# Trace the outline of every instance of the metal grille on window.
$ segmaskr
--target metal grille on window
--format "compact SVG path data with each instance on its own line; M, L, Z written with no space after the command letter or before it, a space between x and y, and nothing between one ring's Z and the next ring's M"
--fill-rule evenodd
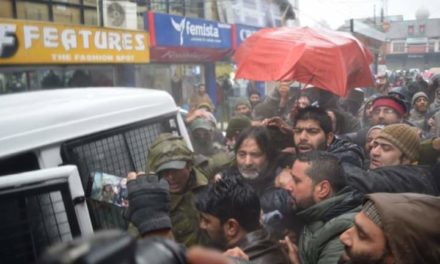
M120 228L126 229L128 225L127 221L123 217L123 213L127 204L121 201L121 186L118 182L125 178L129 171L147 171L146 162L148 154L148 148L154 140L160 133L167 132L176 132L176 121L174 117L163 118L119 128L110 131L89 136L64 144L62 148L64 163L77 165L79 170L84 189L87 197L88 205L93 225L95 230L100 229ZM109 185L114 188L107 186L109 191L105 191L106 187L103 185Z
M52 191L47 193L31 194L26 190L4 196L0 200L0 209L2 213L2 217L0 217L0 258L2 263L34 263L36 260L47 247L58 242L63 242L72 240L73 235L78 235L78 231L72 232L69 222L61 191ZM68 209L73 210L73 207Z

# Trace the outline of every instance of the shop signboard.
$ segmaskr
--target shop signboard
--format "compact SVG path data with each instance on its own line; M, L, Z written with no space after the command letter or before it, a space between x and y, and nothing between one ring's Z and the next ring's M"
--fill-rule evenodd
M149 63L149 37L148 33L141 31L133 31L114 29L110 29L95 27L87 27L75 25L67 25L44 22L0 19L0 65L5 64L78 64Z
M204 62L220 60L229 53L232 47L231 25L213 21L158 13L148 12L146 24L150 33L151 47L151 59L157 61L182 62Z
M232 26L233 48L234 50L239 47L242 42L248 37L262 28L246 25L240 24L236 24Z

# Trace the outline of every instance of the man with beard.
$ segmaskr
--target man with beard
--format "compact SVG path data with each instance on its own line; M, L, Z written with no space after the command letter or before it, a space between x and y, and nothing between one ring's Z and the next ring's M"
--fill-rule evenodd
M345 247L345 252L341 257L339 264L403 264L426 263L440 263L440 226L438 221L440 217L440 197L409 193L390 194L386 193L376 193L367 196L361 212L355 216L354 226L343 233L339 238Z
M325 264L337 263L344 249L343 245L338 238L344 231L351 227L355 214L360 211L360 205L362 200L362 196L351 189L346 184L343 169L339 163L338 158L327 152L313 150L299 155L291 168L291 176L293 180L288 188L296 204L298 213L295 215L305 223L296 252L291 250L293 247L290 240L286 239L289 251L289 255L293 263L297 264L301 263L306 264Z
M238 137L235 146L235 163L228 169L221 173L221 177L239 177L252 186L260 197L265 191L269 191L274 184L274 181L276 176L278 153L273 144L268 131L266 127L250 127L250 128L243 130Z
M201 118L197 118L190 123L191 139L193 145L195 154L200 154L206 157L211 158L218 154L222 154L226 155L227 151L225 147L214 141L215 133L215 124L211 121L207 119L199 117Z
M433 195L439 194L432 173L428 166L415 165L420 153L420 138L415 128L404 124L393 124L384 127L373 141L370 153L370 170L364 170L359 167L343 164L348 183L363 193L386 192L394 193L407 192L421 193Z
M246 99L245 98L241 98L236 102L235 107L235 116L239 116L240 115L245 116L249 118L251 118L251 113L252 111L250 102Z
M252 109L254 109L256 105L260 103L261 101L261 97L260 93L256 90L255 91L254 89L249 92L249 96L248 96L250 104L251 104Z
M366 135L368 131L371 126L380 125L388 125L392 124L405 123L405 118L407 115L407 104L403 101L396 97L391 95L384 96L380 96L374 99L373 99L371 108L372 108L369 120L369 126L364 128L360 130L355 133L351 133L346 135L354 142L360 146L364 146L366 142Z
M314 150L325 150L337 156L342 163L349 163L361 167L363 166L364 155L361 147L344 139L336 138L333 131L331 119L325 110L319 107L309 106L299 111L295 118L293 126L293 132L296 154L305 153Z
M222 250L238 247L248 256L251 263L289 263L286 253L282 249L278 242L271 239L269 235L260 225L260 204L258 196L253 189L239 178L233 177L226 177L215 182L210 183L207 190L197 196L196 206L201 215L200 228L205 231L214 246Z
M412 108L409 116L408 121L421 130L425 133L429 132L428 119L427 113L428 111L429 103L428 96L423 92L418 92L413 96L412 101Z
M371 120L371 125L386 125L400 123L404 123L404 118L407 112L405 103L401 100L393 96L381 96L374 99L372 107Z

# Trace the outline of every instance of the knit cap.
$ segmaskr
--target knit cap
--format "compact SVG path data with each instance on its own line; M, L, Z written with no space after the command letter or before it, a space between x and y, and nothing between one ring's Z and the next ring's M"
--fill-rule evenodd
M381 125L375 125L370 128L369 129L366 135L369 136L369 135L373 130L378 129L382 130L385 126L380 124Z
M363 204L363 206L362 210L367 217L378 226L381 228L383 227L380 214L379 213L373 201L369 200L365 200L367 201Z
M233 136L237 133L239 133L243 130L249 127L251 127L251 121L247 116L239 115L231 118L231 119L226 130L226 136L227 138L231 138Z
M376 98L373 101L372 105L373 109L383 106L388 107L396 111L399 115L403 115L409 110L403 101L393 96L380 96Z
M422 92L417 92L417 94L416 92L412 98L411 105L415 105L414 104L419 97L426 97L424 98L428 99L428 97L426 93Z
M377 138L382 138L388 141L395 146L405 155L412 161L416 161L419 155L420 145L420 138L415 128L405 124L393 124L385 127L379 134Z
M240 98L236 101L235 105L235 109L236 108L241 105L245 105L251 109L251 105L248 99L244 98Z

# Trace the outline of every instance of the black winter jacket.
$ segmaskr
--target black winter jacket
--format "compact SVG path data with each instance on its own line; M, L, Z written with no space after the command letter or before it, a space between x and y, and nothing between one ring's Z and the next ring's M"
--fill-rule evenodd
M439 191L436 186L434 179L429 167L413 165L402 165L382 167L366 171L358 167L342 164L345 171L347 183L353 187L364 193L386 192L387 193L401 193L405 192L418 193L433 195L438 195Z
M267 232L263 229L260 229L249 233L238 242L235 246L240 248L248 255L249 259L252 264L268 264L266 263L275 264L288 264L289 260L287 254L280 245L277 241L273 240Z
M360 146L349 141L345 139L335 138L333 142L330 145L327 151L333 154L338 157L341 164L347 163L353 166L363 167L364 156L364 152Z

